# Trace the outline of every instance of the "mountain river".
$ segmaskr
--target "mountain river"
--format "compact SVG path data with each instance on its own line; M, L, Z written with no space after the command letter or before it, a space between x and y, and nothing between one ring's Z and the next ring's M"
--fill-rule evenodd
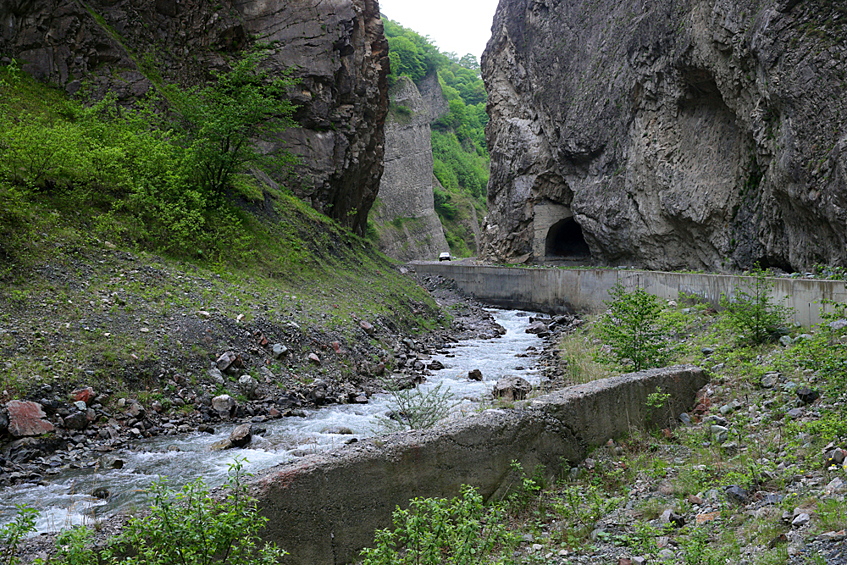
M235 424L216 426L215 434L195 433L134 441L131 449L123 449L108 454L124 461L122 469L83 468L79 469L59 468L56 474L44 476L45 485L24 484L0 490L0 523L6 523L14 516L16 504L26 504L39 509L38 531L56 531L75 524L92 523L96 518L128 510L145 503L145 489L155 480L165 476L173 486L181 486L201 475L208 486L217 486L225 482L229 466L236 456L246 458L246 472L255 472L317 451L330 449L351 440L369 437L379 432L379 418L392 410L390 395L374 395L366 405L334 405L305 411L306 417L288 417L264 422L260 425L267 430L262 436L256 435L248 448L232 450L212 450L212 444L228 437ZM451 410L451 417L459 417L479 410L490 397L493 386L504 375L520 375L534 385L539 384L540 376L533 357L515 357L531 346L541 347L541 342L535 335L525 333L529 314L517 311L491 310L497 322L506 329L506 334L496 339L463 341L431 357L446 366L443 370L435 371L421 387L425 389L443 382L442 389L449 388L456 406ZM485 379L481 382L470 381L467 376L472 369L479 369ZM106 489L111 493L107 501L91 495L96 489Z

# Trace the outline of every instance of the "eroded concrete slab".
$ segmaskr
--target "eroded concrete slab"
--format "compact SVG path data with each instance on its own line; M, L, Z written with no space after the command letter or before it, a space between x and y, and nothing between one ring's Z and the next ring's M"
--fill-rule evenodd
M474 485L487 498L504 496L508 488L511 461L518 460L526 470L542 464L552 477L561 467L562 458L576 464L584 458L589 448L648 425L665 425L693 405L697 391L709 381L707 373L695 366L678 366L615 377L576 386L530 401L518 409L492 410L430 430L375 438L324 454L318 454L266 471L252 481L252 491L269 522L264 536L291 553L290 563L316 565L352 562L361 548L372 544L375 529L389 527L392 510L415 497L452 497L459 494L461 485ZM670 396L662 412L649 411L645 400L657 387Z

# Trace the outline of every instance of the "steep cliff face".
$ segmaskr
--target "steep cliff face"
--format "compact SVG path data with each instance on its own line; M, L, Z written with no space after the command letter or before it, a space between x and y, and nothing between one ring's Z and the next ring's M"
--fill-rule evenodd
M418 87L407 77L400 77L390 91L391 107L385 129L385 167L379 190L379 204L374 207L373 220L378 226L380 250L398 260L435 259L440 252L449 251L441 223L434 209L433 186L433 161L430 123L445 114L449 109L440 87L437 74L428 75Z
M384 152L383 125L388 106L387 91L388 51L376 0L305 0L294 2L279 0L128 0L10 0L0 5L0 56L17 57L25 71L74 93L85 88L98 97L110 89L122 99L143 97L157 76L189 86L209 79L211 70L225 68L225 54L237 53L256 40L270 44L275 52L264 64L281 72L289 67L300 81L291 98L300 105L296 118L303 127L287 130L277 143L299 157L300 163L285 183L315 207L361 234L365 230L367 214L377 194Z
M488 145L492 155L488 221L483 235L485 256L501 260L546 260L563 257L660 269L699 268L723 270L750 266L754 261L788 270L803 270L817 262L847 264L847 99L844 95L847 76L847 8L836 2L780 0L599 1L501 0L481 69L489 94Z

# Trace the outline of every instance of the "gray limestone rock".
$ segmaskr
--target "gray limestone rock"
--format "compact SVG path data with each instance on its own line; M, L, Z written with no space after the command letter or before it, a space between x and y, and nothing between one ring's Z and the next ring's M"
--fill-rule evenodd
M843 62L847 56L847 18L833 19L833 8L809 1L781 11L776 0L618 2L554 2L547 0L501 0L495 17L491 37L481 61L490 117L485 136L490 153L489 214L483 232L483 258L514 262L563 258L670 270L686 268L722 271L749 266L757 260L788 271L810 268L814 263L843 264L847 263L847 126L847 100L843 95ZM807 36L801 22L818 22L815 37Z
M378 225L380 250L392 257L404 261L420 259L435 260L441 252L449 251L441 222L435 212L433 192L433 161L430 123L445 114L449 109L439 84L437 74L431 74L421 81L420 88L407 77L400 77L390 90L391 105L385 128L385 167L379 190L379 203L373 209L373 220Z

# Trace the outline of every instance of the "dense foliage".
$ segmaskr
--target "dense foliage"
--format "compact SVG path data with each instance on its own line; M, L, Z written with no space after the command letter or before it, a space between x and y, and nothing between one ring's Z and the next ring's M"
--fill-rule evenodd
M130 519L121 535L108 539L105 547L97 547L94 542L94 533L89 527L79 526L63 530L56 538L57 557L49 562L67 565L86 565L97 563L108 565L206 565L212 564L267 565L277 564L286 553L274 545L263 543L258 535L269 520L258 513L257 501L249 495L245 481L244 460L236 457L230 467L228 480L222 496L213 496L201 477L177 491L164 478L152 484L149 491L150 505L145 515ZM4 556L4 564L12 565L18 562L16 552L22 538L35 531L36 509L21 506L14 521L0 530L0 541L8 551L8 557ZM39 557L34 563L44 564Z
M661 315L663 308L657 297L638 287L628 292L622 284L618 283L609 291L610 299L606 304L610 310L598 320L596 327L599 336L610 348L612 354L621 365L631 367L635 372L646 368L663 366L670 355L665 340L669 332L667 324Z
M474 217L484 215L488 177L489 157L485 141L484 129L488 119L485 109L487 100L478 62L471 53L460 57L453 53L443 53L427 38L390 20L384 20L385 32L389 42L391 65L390 83L401 75L407 76L417 83L430 73L437 72L442 89L449 105L449 112L434 123L432 130L432 146L434 161L434 174L440 183L434 189L435 208L445 227L453 255L466 256L475 251L472 233L467 228L468 223L476 221Z
M485 508L482 497L473 487L465 486L462 490L462 495L451 500L440 498L416 498L411 501L408 509L397 508L393 514L394 529L378 530L375 537L375 547L362 550L363 565L438 565L444 563L460 565L474 565L480 563L503 563L503 560L492 560L491 556L495 549L514 543L514 539L494 510Z
M292 103L280 98L281 91L292 82L286 78L270 80L257 67L266 54L258 50L232 62L232 70L216 74L214 81L202 88L184 91L173 85L164 86L165 99L155 96L133 108L126 108L111 96L87 105L46 90L17 69L14 63L0 70L0 200L4 204L3 225L26 224L27 201L50 200L59 207L92 213L96 235L115 241L177 256L241 256L252 249L243 229L244 215L231 204L230 194L252 190L251 181L238 173L261 160L287 163L287 155L260 157L248 140L267 137L291 124ZM14 238L9 238L0 250L7 260L20 260L20 253L13 249ZM167 106L170 112L153 109Z

